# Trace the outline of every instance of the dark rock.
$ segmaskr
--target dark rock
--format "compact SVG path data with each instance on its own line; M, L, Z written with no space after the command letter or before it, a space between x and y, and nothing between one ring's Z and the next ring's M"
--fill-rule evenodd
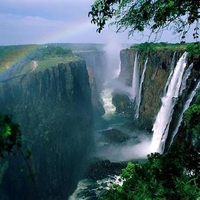
M94 180L99 180L104 178L110 175L119 175L121 173L121 169L123 169L127 164L126 162L116 163L111 162L108 160L100 160L98 159L91 163L90 167L89 168L87 173L87 177Z
M11 158L10 163L10 167L7 171L4 182L2 186L6 191L13 191L8 192L10 199L20 200L51 199L61 200L66 199L69 194L75 189L77 182L80 178L81 169L93 144L92 129L93 117L92 113L91 94L88 75L85 62L81 60L67 64L61 63L54 67L48 68L37 73L31 73L26 75L0 84L0 107L1 113L7 113L13 115L14 121L18 123L22 132L24 140L23 148L28 146L32 153L32 157L30 165L35 174L34 183L25 178L29 172L25 171L23 175L20 171L20 167L24 165L24 161L19 157Z
M112 128L114 129L109 129L101 132L101 136L99 140L102 141L102 140L111 144L114 143L120 143L118 144L126 142L131 138L128 135L117 129Z

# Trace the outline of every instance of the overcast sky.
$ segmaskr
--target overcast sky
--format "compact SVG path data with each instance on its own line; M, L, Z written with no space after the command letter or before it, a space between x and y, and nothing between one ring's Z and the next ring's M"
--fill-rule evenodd
M64 42L77 43L107 43L111 40L116 40L121 43L139 43L146 40L137 40L141 37L132 37L128 39L127 33L115 33L114 28L107 28L100 34L96 32L96 26L90 23L91 18L88 18L88 13L94 0L0 0L0 45L25 44L35 44L52 43L56 42L60 43ZM176 42L171 36L165 34L163 41Z

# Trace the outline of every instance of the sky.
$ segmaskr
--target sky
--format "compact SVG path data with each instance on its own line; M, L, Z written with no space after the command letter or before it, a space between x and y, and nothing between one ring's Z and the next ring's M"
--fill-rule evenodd
M140 40L141 36L128 38L127 32L121 33L115 33L115 27L106 27L100 34L96 32L96 26L90 23L91 19L88 17L88 13L94 0L0 0L0 45L34 44L55 43L107 43L112 40L116 40L120 43L140 43L146 41L146 39ZM168 33L164 33L163 41L176 42Z

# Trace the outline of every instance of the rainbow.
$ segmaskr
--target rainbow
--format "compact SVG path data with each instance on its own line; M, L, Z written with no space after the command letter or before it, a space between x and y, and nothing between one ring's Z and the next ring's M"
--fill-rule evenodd
M63 30L58 30L56 34L55 32L53 33L48 35L47 37L43 38L39 41L38 40L38 44L55 43L55 41L58 42L63 40L61 39L64 39L70 41L70 37L75 36L86 31L91 30L89 29L94 29L94 27L95 26L91 25L90 20L89 22L87 18L87 20L81 21L78 22L70 25L66 24L67 28Z
M76 23L69 25L66 24L67 28L60 30L60 29L56 31L56 30L52 33L50 33L46 36L42 38L39 39L36 43L36 45L32 44L28 45L17 45L21 50L11 54L13 55L9 57L9 54L7 57L4 61L0 61L0 74L4 71L9 68L16 63L21 61L24 57L33 52L34 52L38 43L38 45L52 43L58 43L64 39L66 42L66 40L70 41L70 38L76 36L76 34L78 38L78 34L83 33L84 35L84 32L94 28L94 25L93 27L88 19L86 20L80 21L77 23Z

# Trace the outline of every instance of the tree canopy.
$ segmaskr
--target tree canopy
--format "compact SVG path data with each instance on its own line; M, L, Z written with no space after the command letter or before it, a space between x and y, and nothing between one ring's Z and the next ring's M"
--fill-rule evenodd
M163 30L168 29L173 30L174 33L180 36L180 40L184 42L187 34L190 29L193 29L193 37L196 43L198 41L199 33L200 6L200 0L96 0L91 7L91 11L87 14L92 17L91 22L97 25L97 32L101 32L104 27L108 21L112 18L115 20L109 24L115 25L117 29L117 32L128 30L129 36L134 34L136 31L143 32L147 29L151 31L151 33L156 33L156 35L160 35L157 33L162 33Z

